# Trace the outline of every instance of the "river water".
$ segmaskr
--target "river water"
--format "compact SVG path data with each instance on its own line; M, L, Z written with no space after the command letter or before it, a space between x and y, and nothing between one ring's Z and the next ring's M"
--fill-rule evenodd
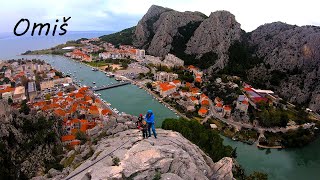
M261 150L255 147L240 142L236 142L224 137L224 143L237 149L238 161L245 169L248 174L254 171L262 171L268 173L269 179L276 180L285 180L289 179L296 180L313 180L320 179L320 139L303 148L296 149L276 150ZM102 98L111 103L113 107L117 108L120 112L124 112L136 115L144 113L149 109L154 109L157 119L157 126L160 126L162 121L166 118L171 117L177 117L174 113L152 98L149 94L133 85L128 85L99 92ZM27 50L42 49L73 39L77 39L83 37L96 37L104 34L102 33L89 33L79 34L59 40L54 40L39 38L28 39L22 38L0 38L0 59L14 58L22 57L16 55ZM94 80L97 86L101 85L105 85L115 81L111 78L107 78L102 72L94 72L88 67L64 57L58 56L52 56L29 56L31 58L43 59L61 71L74 73L78 80L83 80L82 84L91 85ZM25 58L28 56L22 56Z

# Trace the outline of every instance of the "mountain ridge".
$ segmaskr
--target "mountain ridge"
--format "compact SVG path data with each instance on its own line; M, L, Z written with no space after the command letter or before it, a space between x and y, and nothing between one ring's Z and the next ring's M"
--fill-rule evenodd
M208 18L204 14L197 12L180 12L167 8L153 5L138 23L135 29L131 31L132 43L135 47L146 49L146 53L156 56L162 56L171 53L184 60L186 65L192 64L204 69L209 69L211 73L221 72L240 76L245 80L262 88L270 88L290 102L313 109L315 111L320 112L320 62L320 27L316 26L302 26L292 25L280 22L267 23L250 32L246 32L241 29L241 24L237 22L235 16L227 11L218 11L211 13Z

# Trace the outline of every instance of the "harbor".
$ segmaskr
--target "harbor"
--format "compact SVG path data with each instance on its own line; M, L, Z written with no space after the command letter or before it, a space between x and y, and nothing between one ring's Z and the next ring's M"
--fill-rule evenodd
M149 93L135 85L131 84L127 84L127 85L109 89L102 90L98 92L95 92L96 95L109 104L111 109L119 114L123 113L130 114L138 116L140 114L145 114L148 109L152 109L156 116L156 126L160 127L165 118L180 118L179 117L173 110L171 110L159 101ZM16 58L31 58L40 59L44 60L49 63L53 66L58 70L71 77L78 86L82 86L101 87L109 84L116 84L120 82L114 78L108 77L104 72L100 70L96 71L92 71L92 67L86 64L64 57L60 56L48 55L31 55L29 56L19 56Z

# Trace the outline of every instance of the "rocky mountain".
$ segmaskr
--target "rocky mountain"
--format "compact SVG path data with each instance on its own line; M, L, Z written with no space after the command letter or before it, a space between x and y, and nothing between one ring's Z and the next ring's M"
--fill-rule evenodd
M250 44L257 47L256 54L263 59L263 63L249 70L248 77L250 81L256 81L265 82L265 84L268 88L272 88L283 97L287 99L291 102L309 106L312 110L320 111L320 32L320 28L315 26L294 26L279 22L268 24L266 24L257 28L257 29L250 33Z
M192 64L204 69L209 69L213 72L221 71L224 73L237 75L260 88L271 88L283 97L291 102L310 107L313 110L320 112L319 78L320 44L320 28L315 26L303 26L301 27L278 22L262 25L255 30L247 33L242 30L234 15L226 11L219 11L211 13L209 17L197 12L179 12L171 9L153 5L138 23L136 27L126 34L132 38L132 44L137 47L146 49L146 53L157 56L163 56L168 53L172 53L185 61L185 64Z
M77 179L152 179L156 177L159 179L173 179L178 180L199 179L233 180L233 176L232 171L234 166L233 159L229 158L222 158L219 162L215 163L201 150L195 145L176 132L158 129L158 139L151 138L147 139L143 139L140 132L134 129L117 132L111 136L101 139L97 144L90 147L93 151L92 156L85 161L81 162L79 166L66 177L62 172L52 170L50 176L54 179L69 179L67 178ZM72 156L77 158L89 150L88 145L84 145L69 153L67 158ZM44 177L35 177L34 179L47 179Z
M59 169L59 156L62 152L62 147L60 141L59 120L39 114L31 114L26 115L16 110L11 109L7 102L0 101L0 163L0 179L29 179L32 177L44 172L52 167Z
M226 11L218 11L210 14L209 18L205 19L195 31L194 34L188 42L187 47L185 51L188 54L196 54L197 56L201 56L206 53L213 52L217 54L218 58L214 66L222 69L226 64L228 60L228 51L233 42L237 40L239 41L241 38L242 31L239 23L235 20L235 16L230 13Z
M206 17L204 14L197 12L179 12L174 10L153 5L138 23L135 31L133 44L138 47L146 49L149 54L157 56L164 56L168 54L172 48L172 44L174 37L178 35L178 29L187 25L190 23L202 22Z

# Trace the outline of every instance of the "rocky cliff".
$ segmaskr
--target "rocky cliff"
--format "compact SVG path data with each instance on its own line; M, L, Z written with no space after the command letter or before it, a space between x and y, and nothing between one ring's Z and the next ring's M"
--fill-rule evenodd
M60 142L59 137L59 120L54 120L41 114L32 114L26 115L14 110L4 101L0 101L0 166L1 164L0 173L0 179L28 179L53 167L58 168L60 167L55 166L59 160L59 153L62 153L62 146L58 146Z
M287 99L291 102L307 105L314 110L320 111L320 32L320 28L313 26L294 26L279 22L268 24L266 24L258 28L250 33L250 44L257 47L256 54L263 59L265 65L260 65L250 70L248 76L250 80L258 79L261 81L266 83L267 87L271 87L283 97Z
M251 32L247 33L242 30L234 15L226 11L219 11L211 13L209 17L197 12L179 12L171 9L158 6L152 6L139 22L132 34L133 40L133 44L137 47L146 49L147 53L157 56L164 56L169 52L184 60L187 65L192 64L204 69L211 67L215 72L221 70L230 74L238 75L261 88L273 88L278 94L291 102L307 106L316 111L320 112L319 62L320 58L320 28L315 26L304 26L300 27L279 22L263 25Z
M228 51L233 42L241 39L241 35L242 31L239 23L235 20L235 16L229 12L225 11L218 11L212 13L208 18L204 20L196 30L190 40L188 41L186 51L184 51L188 54L195 54L199 56L209 52L213 52L217 54L218 58L214 66L221 69L225 66L228 61Z
M230 179L234 179L232 172L236 166L231 158L222 158L219 162L215 163L198 147L186 139L180 134L176 132L159 129L157 131L158 135L158 139L153 138L143 139L140 131L133 129L136 118L132 117L121 117L117 119L111 119L106 125L104 129L92 137L96 142L83 145L77 147L71 151L62 159L62 163L69 163L63 171L51 169L47 175L33 178L35 180L46 179L50 178L55 179L135 179L152 179L156 177L160 179L176 179L178 180L197 179L201 180L206 179Z
M204 153L196 146L184 138L178 133L159 129L158 132L159 136L158 139L151 138L147 139L142 139L141 134L138 130L129 130L118 133L109 138L102 139L94 148L95 150L92 157L90 158L69 174L67 178L72 177L72 179L81 179L86 176L95 179L152 179L159 173L162 179L179 179L183 180L192 179L233 179L232 171L233 161L231 158L225 158L217 163L215 163ZM119 165L115 165L114 158L119 158ZM91 166L89 165L96 162L97 163ZM84 169L80 174L76 174ZM88 169L84 168L90 166Z
M136 28L134 38L134 45L140 47L145 48L149 54L157 56L163 56L167 55L170 51L172 47L172 43L174 38L174 36L178 35L178 29L192 22L202 22L206 16L198 12L180 12L158 6L152 6L139 22Z

